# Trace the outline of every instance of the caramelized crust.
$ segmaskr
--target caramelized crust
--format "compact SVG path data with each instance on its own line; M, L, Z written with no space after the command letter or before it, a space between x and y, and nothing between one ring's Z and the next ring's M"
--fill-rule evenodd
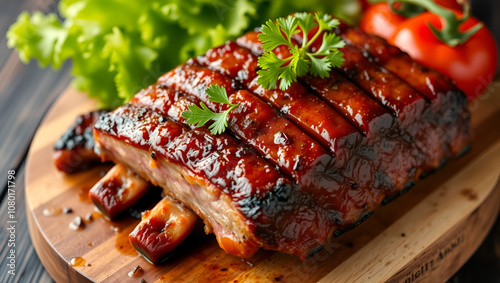
M317 141L334 155L339 166L343 166L350 159L352 154L356 154L363 138L361 133L325 102L309 92L305 87L298 83L293 83L287 91L282 91L278 89L266 89L257 83L257 58L248 49L240 47L235 42L229 42L225 45L210 50L203 56L197 58L198 63L202 64L213 70L223 74L238 82L262 100L268 103L303 131Z
M130 242L138 252L148 260L154 264L158 264L168 256L190 233L194 227L198 218L195 214L180 204L165 196L152 210L142 213L141 221L132 232L129 236Z
M204 67L184 64L159 78L158 83L177 91L185 93L204 103L215 112L220 112L227 109L227 105L210 101L205 91L209 86L217 84L225 88L231 103L240 105L229 113L229 129L237 136L289 176L291 176L296 180L301 180L318 162L329 163L333 162L333 158L315 141L279 114L271 107L247 91L235 89L236 83L228 77Z
M461 91L457 89L454 83L447 77L433 69L425 67L415 61L407 54L403 52L398 48L389 44L385 40L374 35L368 34L355 27L349 27L345 25L337 31L347 43L365 52L366 56L379 64L414 88L427 99L432 102L433 116L429 118L438 123L441 137L447 147L447 150L452 157L460 155L469 145L471 141L470 122L470 113L468 108L466 96Z
M391 72L400 67L409 73L407 58L400 62L381 56L380 65L368 53L375 50L356 45L353 35L343 36L353 41L342 50L346 61L342 67L331 71L328 78L303 77L287 91L263 89L257 82L257 57L263 52L255 31L210 51L204 55L191 60L160 77L157 83L139 92L129 103L103 116L96 124L94 134L102 157L125 165L154 184L162 186L166 195L181 202L203 219L208 230L215 233L220 246L229 253L242 257L252 256L260 247L297 255L303 259L320 249L332 234L337 234L356 225L368 216L383 200L408 189L422 173L435 169L468 141L468 125L454 125L468 122L460 102L452 103L452 98L440 99L440 94L424 93L422 82L429 80L420 76L414 84L406 82ZM229 106L208 100L206 89L215 83L225 88L231 103L239 105L228 114L228 131L220 135L212 135L206 127L187 126L182 115L189 105L204 103L214 112L225 111ZM457 91L435 74L435 90L452 92ZM442 137L444 124L454 128L453 133ZM277 56L287 56L287 49L277 48ZM369 37L371 46L385 47L379 42ZM440 119L437 113L458 113ZM457 136L459 142L453 143L450 136ZM418 77L424 71L412 73ZM300 34L294 39L300 42Z
M291 175L292 179L300 186L301 190L312 197L316 210L324 210L327 218L324 222L330 222L327 226L332 233L336 226L347 227L358 221L362 215L373 210L389 191L382 189L392 186L386 184L388 178L375 168L371 156L353 155L344 167L338 164L336 159L326 151L308 135L298 129L293 123L281 116L270 106L245 90L237 90L233 87L240 84L221 74L204 67L199 66L192 61L181 66L159 78L158 84L171 88L202 101L215 112L225 110L225 106L209 101L204 90L213 84L224 86L228 92L231 103L240 105L229 114L229 130L246 144L252 147L287 175ZM363 148L368 152L370 147Z
M413 137L408 133L404 131L399 123L388 110L343 76L332 70L328 78L323 78L308 76L302 79L303 83L320 97L327 102L346 117L366 135L357 148L350 148L351 156L360 155L364 161L369 160L374 172L368 178L380 180L376 184L365 182L368 187L361 186L361 190L370 191L374 185L379 189L385 189L385 194L392 194L405 188L417 179L419 174L417 170L425 160L425 155L412 143ZM223 47L219 47L208 51L206 56L200 56L198 60L224 73L234 73L225 69L226 65L231 71L232 61L240 61L234 65L241 66L244 71L244 77L254 77L253 81L249 83L242 79L243 84L258 89L264 89L259 86L255 87L256 83L256 70L248 68L253 64L241 62L247 58L253 56L248 49L241 47L237 48L228 43ZM250 32L237 39L237 42L243 42L246 47L259 53L261 44L256 35L259 32ZM294 97L296 87L300 90L305 89L302 85L294 86L294 88L285 92L277 89L265 91L272 97L287 96ZM291 55L286 48L279 47L274 51L278 57L285 58ZM345 170L344 176L352 176L350 172L352 168L348 162ZM323 123L322 115L315 117L316 123ZM309 100L314 101L315 96L309 95ZM342 136L333 136L335 140ZM360 176L355 176L358 181ZM255 57L250 61L256 61ZM336 113L332 108L331 112Z
M89 192L89 197L100 211L110 220L114 220L123 212L129 208L147 193L151 185L121 164L117 164L109 170L106 175L91 188Z
M214 136L205 128L190 129L149 109L132 105L125 105L104 116L96 123L94 132L99 152L104 158L124 164L154 184L162 186L166 194L180 201L197 213L204 220L206 225L217 234L217 238L225 242L220 245L230 247L227 242L229 238L255 252L255 245L266 248L299 255L304 258L319 245L325 241L333 228L327 225L323 210L314 210L314 204L310 196L299 192L297 187L249 149L242 146L239 142L225 134ZM238 254L252 255L248 250L244 253L240 250ZM307 222L312 217L320 222ZM295 229L299 223L301 228Z

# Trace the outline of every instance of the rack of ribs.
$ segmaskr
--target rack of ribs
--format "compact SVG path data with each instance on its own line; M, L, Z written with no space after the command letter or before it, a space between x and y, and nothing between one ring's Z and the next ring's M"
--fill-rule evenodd
M160 77L155 84L143 89L127 104L100 116L94 127L95 149L101 158L120 164L154 185L162 187L166 198L152 211L143 215L143 220L131 237L132 242L153 262L159 262L173 246L157 252L144 242L145 235L168 222L171 214L187 209L203 219L206 232L213 232L219 244L226 252L241 257L250 257L262 248L296 255L303 259L316 253L332 235L337 235L357 225L373 212L380 203L390 200L409 189L418 179L439 168L448 159L457 157L469 148L471 138L467 102L463 93L445 76L419 65L403 52L384 41L343 24L336 32L348 43L342 50L345 60L343 66L331 70L327 78L303 76L287 90L265 89L257 82L258 58L263 52L256 32L251 32L188 61ZM227 131L219 135L212 134L207 126L199 127L188 125L182 114L190 105L204 103L212 112L226 111L227 105L210 101L205 90L214 84L224 87L231 103L239 105L228 114ZM183 214L191 222L176 239L174 247L190 232L193 217ZM274 52L281 58L289 55L287 49L278 47ZM296 44L302 43L300 33L292 38ZM93 202L102 203L96 192Z

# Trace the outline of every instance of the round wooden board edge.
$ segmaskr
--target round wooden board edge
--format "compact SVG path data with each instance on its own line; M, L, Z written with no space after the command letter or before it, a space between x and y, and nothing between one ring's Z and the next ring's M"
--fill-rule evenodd
M440 278L444 281L453 275L470 257L484 240L491 229L498 214L500 202L499 168L500 141L497 140L452 177L425 198L415 207L389 226L379 235L362 248L366 252L359 252L349 258L319 281L324 282L419 282L423 279L432 278L432 282L441 282L435 278ZM418 271L426 262L435 263L433 267L426 267L426 276L416 275ZM463 212L460 218L449 218L459 211ZM367 250L380 248L379 254ZM429 223L429 216L438 213ZM457 248L457 241L465 243ZM408 253L404 254L396 254L397 250ZM441 251L444 255L438 261ZM493 167L494 171L484 169ZM431 262L433 257L437 257L435 261ZM446 202L435 202L440 199ZM477 219L484 220L478 223ZM404 232L410 232L406 236ZM471 188L480 189L476 191Z
M31 177L31 166L33 158L33 146L41 137L40 129L45 126L48 122L59 114L58 112L68 100L74 100L75 104L79 106L81 114L97 107L97 101L88 98L85 94L70 87L68 87L56 100L42 120L34 136L27 155L25 181L25 191L26 189L25 199L28 228L31 240L37 254L40 260L53 279L57 282L92 282L92 280L70 265L57 251L49 242L43 233L34 215L34 208L28 192L32 186ZM74 119L68 121L68 127L73 121ZM87 103L80 104L83 100ZM60 133L67 129L63 128ZM77 114L75 111L75 119Z
M474 254L491 230L497 219L500 208L499 204L500 196L500 184L497 180L495 187L480 205L471 214L445 233L439 240L435 242L424 252L415 257L412 261L390 278L386 282L400 282L409 283L424 280L431 280L435 282L444 282L456 273L470 258ZM454 250L460 248L460 253Z

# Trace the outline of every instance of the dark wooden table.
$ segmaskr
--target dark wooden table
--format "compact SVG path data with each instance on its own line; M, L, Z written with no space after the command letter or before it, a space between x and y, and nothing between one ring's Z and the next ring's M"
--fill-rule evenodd
M68 86L71 79L70 74L71 64L67 63L58 71L40 69L35 61L25 65L20 62L16 53L7 48L5 34L8 28L14 21L22 10L50 12L56 10L56 0L0 0L0 140L0 223L3 227L0 231L0 282L52 282L52 279L40 262L32 245L27 226L24 198L24 181L26 156L33 136L40 122L49 108L58 97ZM449 282L500 282L500 223L498 219L491 232L478 250L464 266L451 278ZM8 218L7 178L10 170L15 170L15 219L16 223L15 238L15 275L8 274L9 239L10 236ZM494 0L472 0L473 13L487 23L497 37L497 42L500 42L500 1Z

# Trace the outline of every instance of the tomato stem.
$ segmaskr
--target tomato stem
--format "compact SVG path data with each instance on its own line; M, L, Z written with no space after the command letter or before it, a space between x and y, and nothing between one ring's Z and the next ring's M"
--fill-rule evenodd
M387 0L388 3L392 11L397 14L404 16L405 18L409 18L413 17L422 13L426 10L424 7L416 5L409 3L403 3L396 0ZM401 6L397 8L396 8L394 4L397 3Z
M467 1L464 1L463 6L463 15L459 19L453 11L440 6L431 0L371 0L372 3L381 2L388 2L392 9L394 3L410 4L416 6L422 7L445 20L445 26L440 30L430 24L427 24L435 36L444 43L452 47L465 43L468 39L483 27L482 23L477 24L471 28L464 32L460 32L460 26L470 18L470 6ZM399 9L395 10L399 12Z

